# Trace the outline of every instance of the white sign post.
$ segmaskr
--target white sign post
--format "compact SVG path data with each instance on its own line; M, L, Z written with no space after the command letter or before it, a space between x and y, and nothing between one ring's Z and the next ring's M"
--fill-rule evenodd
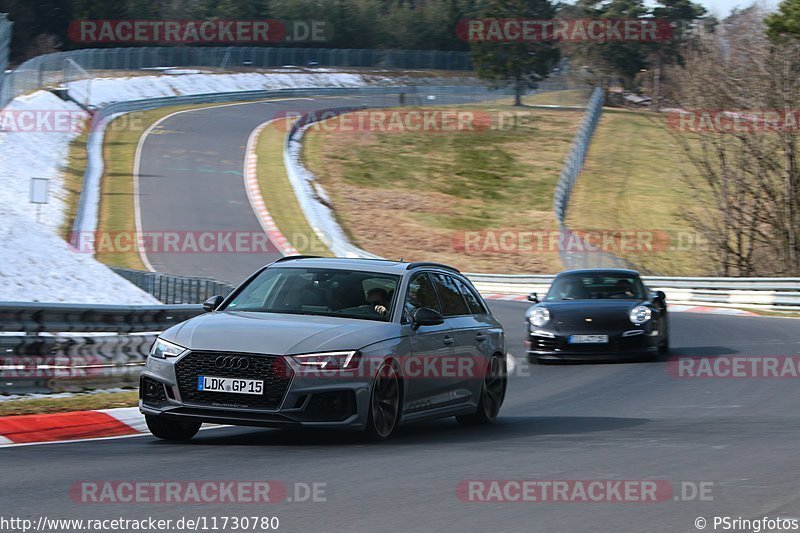
M36 222L40 224L41 214L41 208L42 204L47 204L49 199L49 179L43 178L32 178L30 192L30 203L36 204Z

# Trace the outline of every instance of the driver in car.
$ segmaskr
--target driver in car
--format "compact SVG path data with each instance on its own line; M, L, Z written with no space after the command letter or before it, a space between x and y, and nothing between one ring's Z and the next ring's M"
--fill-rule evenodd
M367 301L373 308L375 312L383 316L386 316L388 312L389 298L387 291L381 288L371 288L367 294Z
M612 298L616 298L629 299L634 297L633 286L630 281L625 279L620 279L616 284L613 293L609 296Z

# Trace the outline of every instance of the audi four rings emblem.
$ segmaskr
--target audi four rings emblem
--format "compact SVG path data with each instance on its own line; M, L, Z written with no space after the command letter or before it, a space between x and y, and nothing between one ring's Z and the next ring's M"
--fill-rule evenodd
M250 360L248 357L228 356L219 356L215 361L216 366L220 368L233 369L243 370L249 368L250 364Z

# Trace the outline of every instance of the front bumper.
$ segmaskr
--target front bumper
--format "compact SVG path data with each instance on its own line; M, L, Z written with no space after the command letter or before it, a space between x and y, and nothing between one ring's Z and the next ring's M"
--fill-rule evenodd
M360 429L365 426L370 394L371 379L344 377L334 372L318 372L312 376L306 375L292 359L248 354L250 358L265 357L281 360L288 370L282 377L285 389L272 387L272 391L279 390L282 396L267 402L264 397L211 392L197 393L187 381L185 367L181 369L180 362L193 353L189 352L179 358L163 360L150 357L140 378L140 411L147 415L214 423L266 427L300 427ZM233 372L230 377L265 379L265 383L270 383L271 376L260 376L249 373L237 376ZM198 377L192 376L194 383Z
M533 359L552 360L596 361L605 360L622 360L652 357L658 353L660 339L659 335L651 330L643 330L639 333L631 334L632 330L613 332L592 332L592 334L600 334L609 335L608 343L596 344L573 344L568 341L571 334L566 334L541 330L529 331L525 343L528 356Z

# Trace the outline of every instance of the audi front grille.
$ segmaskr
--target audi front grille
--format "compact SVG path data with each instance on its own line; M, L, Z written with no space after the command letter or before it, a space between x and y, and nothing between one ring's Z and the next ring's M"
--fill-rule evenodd
M236 408L273 410L279 408L293 376L293 370L282 357L269 355L198 351L187 354L175 366L177 382L183 403L197 405ZM260 395L255 395L197 390L198 376L207 376L262 380L264 384L264 392Z

